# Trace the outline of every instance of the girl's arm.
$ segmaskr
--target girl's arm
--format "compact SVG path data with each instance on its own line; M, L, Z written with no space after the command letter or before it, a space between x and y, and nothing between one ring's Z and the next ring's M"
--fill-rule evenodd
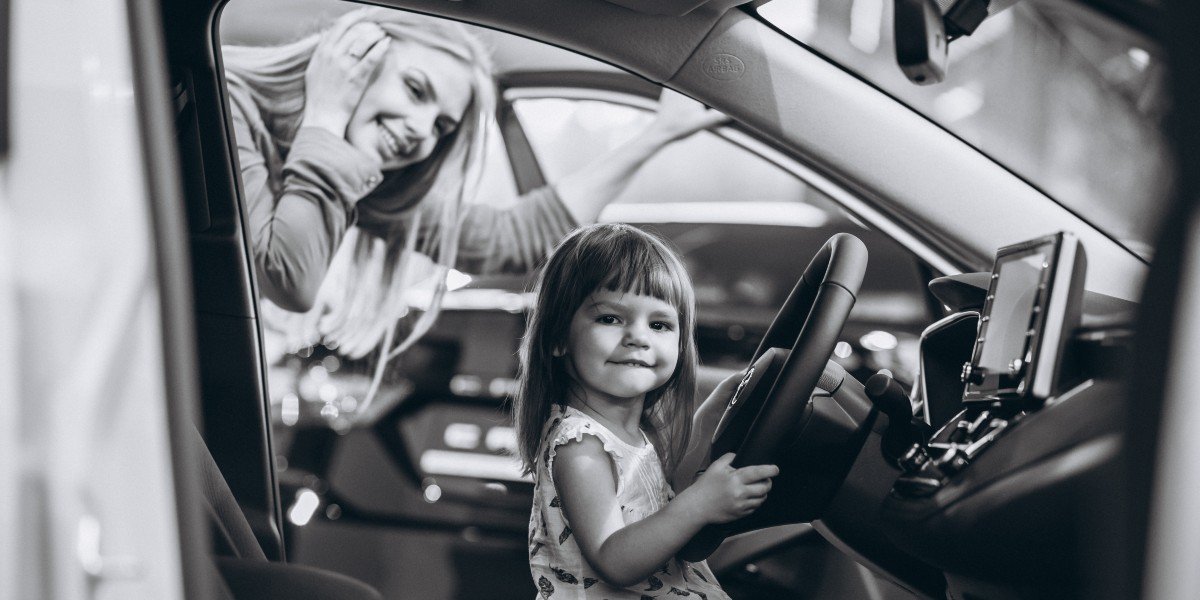
M603 208L623 192L634 174L643 164L671 142L687 137L701 130L727 121L728 117L717 111L705 108L698 102L664 87L656 117L647 128L630 140L601 156L586 167L564 177L553 186L577 223L593 223Z
M614 586L626 587L642 581L659 569L705 525L730 521L749 514L764 501L771 484L769 478L778 473L778 469L770 465L751 466L736 470L729 466L733 454L720 457L693 485L679 495L662 510L636 523L626 525L616 495L616 484L611 460L598 439L586 434L581 441L573 441L558 447L552 468L554 480L564 513L584 557L604 580Z

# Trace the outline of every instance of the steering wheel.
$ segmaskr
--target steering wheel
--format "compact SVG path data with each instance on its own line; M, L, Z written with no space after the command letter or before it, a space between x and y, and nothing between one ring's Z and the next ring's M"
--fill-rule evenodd
M711 448L711 459L736 451L733 468L758 464L777 464L781 468L766 501L753 514L729 523L704 527L678 554L682 559L694 562L706 558L728 535L780 524L810 521L816 518L839 488L858 448L847 456L837 449L846 446L845 423L835 423L841 417L836 410L815 410L812 397L823 374L835 346L861 286L867 263L867 249L861 240L847 232L832 236L811 260L766 333L716 429Z

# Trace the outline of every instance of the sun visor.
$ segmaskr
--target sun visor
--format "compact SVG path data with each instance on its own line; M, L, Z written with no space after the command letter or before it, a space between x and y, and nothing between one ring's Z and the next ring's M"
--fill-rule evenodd
M633 10L640 13L655 15L680 16L688 14L697 8L706 5L721 14L733 6L747 3L751 0L608 0L608 2Z

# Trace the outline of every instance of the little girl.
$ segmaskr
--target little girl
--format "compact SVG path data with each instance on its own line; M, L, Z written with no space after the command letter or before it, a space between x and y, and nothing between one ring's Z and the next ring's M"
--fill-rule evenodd
M521 380L513 410L523 468L536 476L528 547L532 576L542 599L693 597L702 600L728 599L705 563L686 563L673 556L706 524L729 522L750 513L763 502L778 469L770 464L732 469L732 453L721 457L696 478L707 458L707 442L741 374L725 380L692 416L698 358L694 338L695 302L690 280L678 256L658 238L625 224L601 224L580 229L568 236L552 254L538 280L536 301L521 348ZM694 444L688 449L689 434L695 428ZM676 497L671 486L683 489Z

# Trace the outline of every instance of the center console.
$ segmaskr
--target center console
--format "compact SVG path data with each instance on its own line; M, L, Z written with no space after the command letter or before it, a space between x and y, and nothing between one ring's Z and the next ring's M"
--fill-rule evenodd
M985 299L977 321L977 331L969 361L962 364L960 375L962 411L945 423L927 443L913 443L896 461L902 472L894 487L894 494L903 497L929 496L944 486L947 480L970 465L1015 423L1059 392L1061 359L1068 339L1079 325L1086 261L1082 247L1074 234L1060 233L999 249L996 256Z
M1116 312L1113 299L1084 291L1086 264L1083 248L1073 234L1059 233L999 249L990 273L955 275L931 282L931 289L954 313L929 327L921 339L921 371L911 397L916 414L911 425L899 421L900 436L891 424L882 437L909 441L903 446L882 444L883 453L898 472L879 504L879 526L897 549L944 574L949 597L976 599L1040 598L1083 598L1100 596L1079 557L1090 556L1096 537L1118 535L1104 499L1119 492L1106 483L1119 479L1125 387L1123 376L1131 339L1129 306Z

